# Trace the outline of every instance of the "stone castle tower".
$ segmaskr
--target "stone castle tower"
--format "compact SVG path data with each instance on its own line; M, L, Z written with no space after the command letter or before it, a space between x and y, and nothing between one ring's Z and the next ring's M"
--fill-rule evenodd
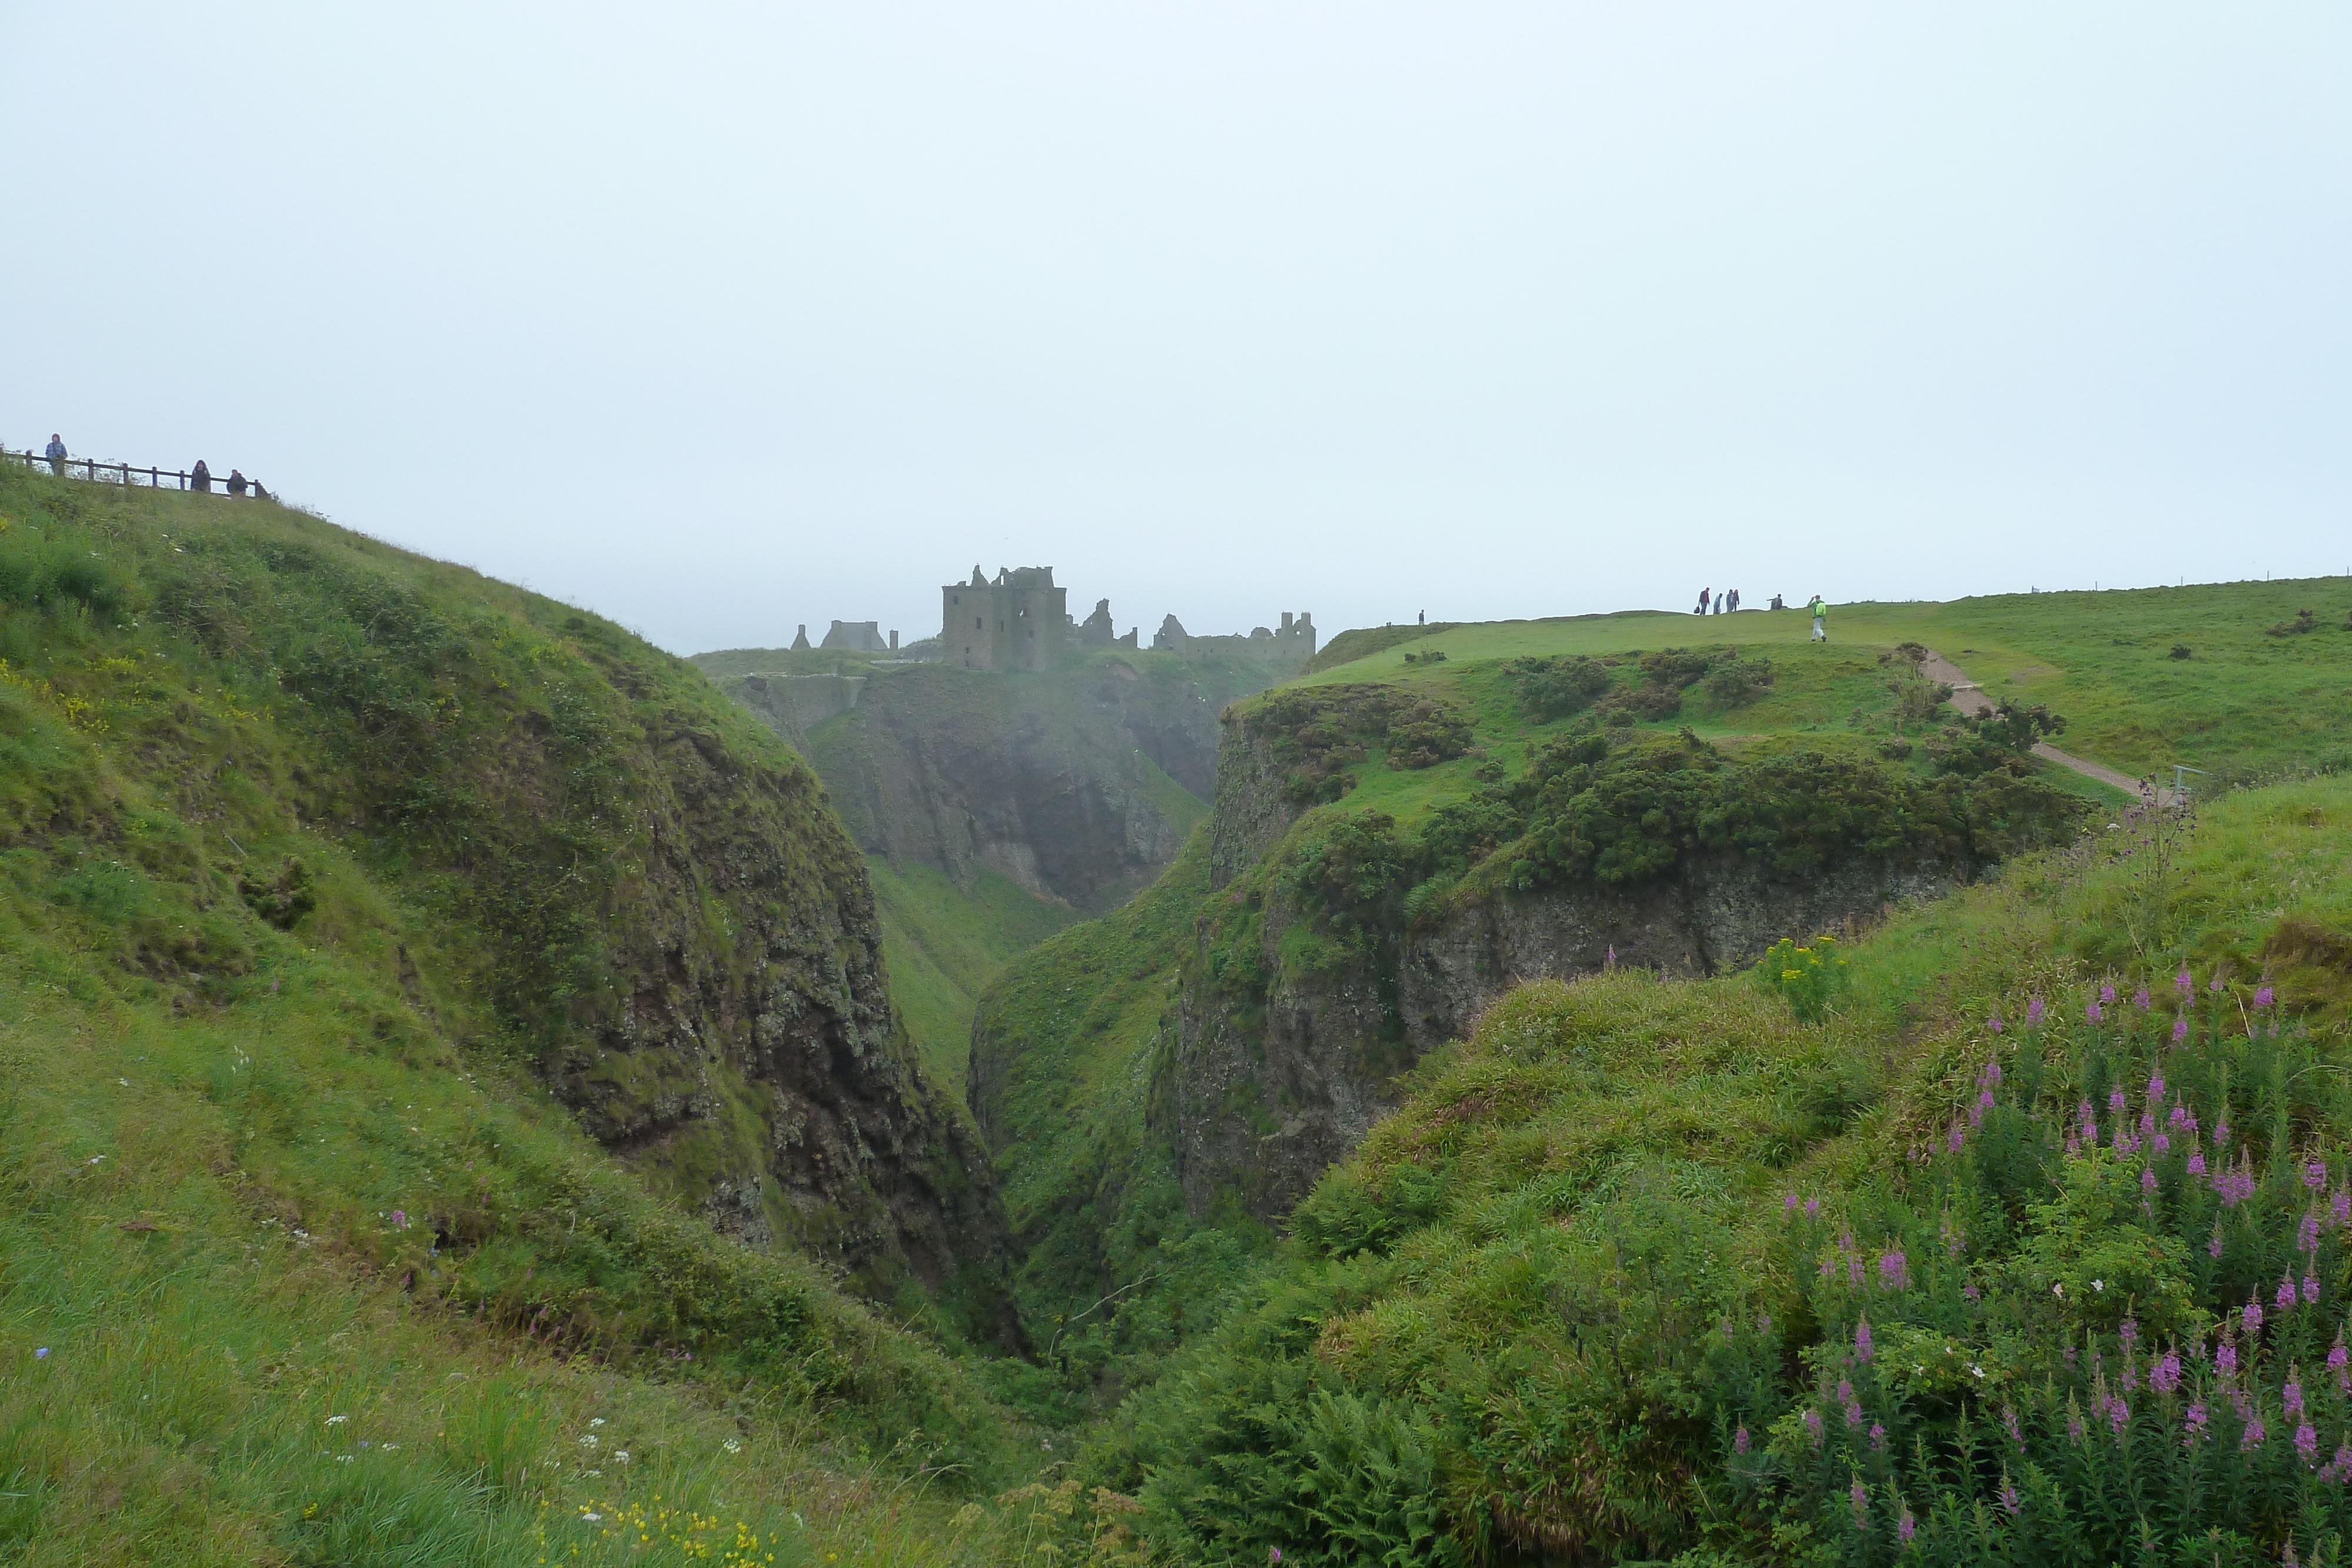
M992 670L1042 670L1048 667L1064 648L1071 623L1066 610L1066 590L1054 585L1052 567L1004 568L992 582L976 564L970 581L942 587L942 643L947 663L960 667Z

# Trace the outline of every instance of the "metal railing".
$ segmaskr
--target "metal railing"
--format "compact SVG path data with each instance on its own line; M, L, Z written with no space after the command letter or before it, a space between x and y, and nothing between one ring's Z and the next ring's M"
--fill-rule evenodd
M271 499L270 494L257 482L239 476L239 488L232 491L228 478L216 475L199 476L192 472L68 456L53 459L34 449L16 453L0 445L0 457L57 476L126 486L240 496L249 492L254 498Z

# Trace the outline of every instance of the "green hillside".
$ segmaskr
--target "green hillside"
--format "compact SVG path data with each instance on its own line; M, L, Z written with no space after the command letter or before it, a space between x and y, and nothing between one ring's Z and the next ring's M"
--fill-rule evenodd
M0 465L0 1555L23 1563L415 1564L676 1560L1003 1562L1019 1552L1019 1516L990 1507L949 1528L957 1497L1020 1479L1031 1441L979 1390L960 1323L986 1333L992 1252L943 1112L889 1034L860 865L801 766L686 667L591 616L270 506L58 482ZM792 1105L822 1141L830 1091L866 1093L866 1154L811 1186L741 1202L740 1146L766 1143L759 1118ZM785 998L867 1058L819 1084L774 1075L737 1055L733 997ZM662 1040L688 1026L706 1051L687 1119L634 1133L689 1060ZM898 1309L887 1317L844 1290L844 1270ZM883 1141L896 1117L921 1146Z
M1139 1495L1150 1540L1180 1561L1438 1563L1518 1559L1721 1563L2336 1561L2351 1520L2352 1398L2338 1374L2352 1291L2352 1088L2341 1071L2352 977L2352 789L2330 779L2236 793L2161 846L2148 834L2043 857L1850 945L1835 1004L1819 1023L1749 976L1689 983L1633 973L1518 989L1456 1051L1421 1065L1408 1102L1293 1215L1291 1239L1216 1333L1125 1408L1088 1452L1087 1479Z
M2352 689L2352 579L2330 578L2117 591L1986 596L1948 602L1863 603L1830 607L1826 648L1810 647L1810 621L1800 609L1705 617L1654 612L1461 626L1398 643L1344 664L1326 662L1353 632L1336 638L1308 684L1395 679L1412 674L1404 656L1440 652L1455 663L1570 654L1609 654L1687 643L1754 646L1785 668L1791 660L1853 648L1874 651L1913 641L1941 651L1995 698L2051 707L2072 719L2064 747L2137 777L2181 761L2230 779L2344 757L2343 704Z

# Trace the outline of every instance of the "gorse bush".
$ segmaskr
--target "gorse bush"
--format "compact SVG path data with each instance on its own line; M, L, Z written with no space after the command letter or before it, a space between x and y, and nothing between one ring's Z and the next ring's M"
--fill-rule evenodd
M1608 666L1601 660L1583 655L1549 658L1527 658L1509 661L1505 667L1506 677L1530 717L1538 722L1551 722L1581 710L1611 685Z

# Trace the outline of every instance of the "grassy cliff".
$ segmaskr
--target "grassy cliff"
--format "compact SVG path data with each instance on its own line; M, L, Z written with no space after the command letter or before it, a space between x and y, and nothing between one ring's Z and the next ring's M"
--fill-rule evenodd
M649 1510L647 1531L743 1561L800 1562L898 1530L927 1536L912 1560L987 1560L988 1521L960 1538L893 1486L924 1463L1005 1475L1012 1431L959 1360L844 1291L844 1269L919 1326L992 1332L993 1197L891 1023L863 867L803 767L686 667L591 616L268 505L117 490L0 472L0 1540L16 1561L380 1563L641 1560L613 1522Z

